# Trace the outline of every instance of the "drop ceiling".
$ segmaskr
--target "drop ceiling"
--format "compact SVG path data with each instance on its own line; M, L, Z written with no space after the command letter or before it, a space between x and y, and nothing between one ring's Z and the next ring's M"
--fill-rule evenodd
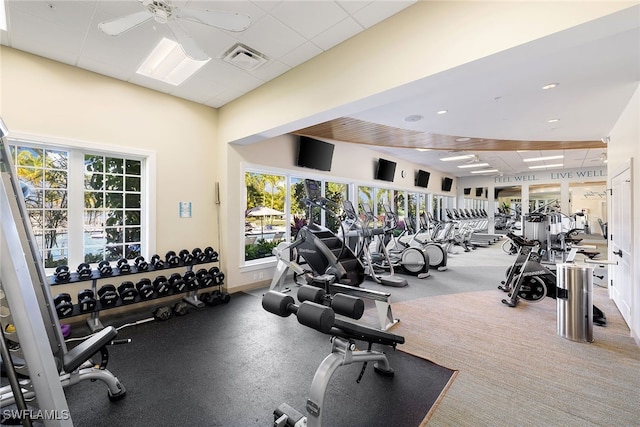
M297 132L328 139L369 144L383 156L393 156L456 176L468 176L470 170L456 167L462 162L443 162L438 159L460 152L476 154L474 161L486 162L506 175L529 170L524 158L564 154L563 168L602 167L607 145L602 142L629 101L640 80L640 5L621 12L461 66L385 93L386 100L347 117L335 117L332 121L317 124L318 128L331 127L332 122L350 121L357 136L350 139L328 137L312 127ZM136 69L161 38L170 36L164 25L151 21L115 37L105 35L97 28L100 22L145 9L138 0L99 1L93 0L58 1L7 0L8 32L0 31L0 41L4 45L216 108L254 89L302 63L412 5L415 1L290 1L215 1L175 0L175 6L239 12L251 16L251 27L238 33L218 29L193 22L182 23L183 27L213 60L179 87L166 84L135 74ZM268 58L263 65L248 71L223 61L222 57L238 42ZM396 134L392 139L371 137L372 128L377 135ZM543 90L541 86L554 82L559 84L555 89ZM417 152L415 148L431 148Z

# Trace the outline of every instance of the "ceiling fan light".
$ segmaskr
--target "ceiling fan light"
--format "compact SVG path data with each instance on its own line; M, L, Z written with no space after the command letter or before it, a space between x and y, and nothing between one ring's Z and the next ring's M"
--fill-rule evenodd
M208 62L210 58L205 61L197 61L190 58L185 54L181 46L176 42L167 38L163 38L153 50L138 69L135 73L154 79L159 80L172 85L177 86L181 84Z

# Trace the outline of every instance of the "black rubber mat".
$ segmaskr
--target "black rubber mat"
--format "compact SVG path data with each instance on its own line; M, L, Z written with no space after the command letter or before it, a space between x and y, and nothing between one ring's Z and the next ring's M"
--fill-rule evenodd
M121 381L127 389L127 396L119 402L109 402L106 386L99 382L83 382L69 387L66 392L74 426L271 426L273 421L273 411L283 402L303 412L311 381L318 366L331 350L330 337L300 325L294 317L281 318L262 310L260 297L241 293L234 294L229 304L201 309L191 308L190 314L163 322L156 321L122 329L117 338L132 338L130 344L109 347L110 361L108 367ZM363 364L340 367L330 381L325 400L323 426L418 426L450 380L454 371L396 350L385 348L391 366L396 372L392 378L377 375L370 363L360 383L356 382Z

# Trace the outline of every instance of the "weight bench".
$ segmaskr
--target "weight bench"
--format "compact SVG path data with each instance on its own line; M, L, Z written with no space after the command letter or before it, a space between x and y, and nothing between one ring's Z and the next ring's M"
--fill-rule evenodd
M337 319L333 307L306 300L296 305L293 297L276 291L269 291L263 296L262 305L265 310L282 317L287 317L295 313L299 323L332 336L332 344L331 353L321 362L314 375L306 404L307 417L287 404L282 404L274 412L274 427L320 427L322 423L323 407L326 389L333 374L339 367L357 363L364 363L358 382L360 381L368 362L374 362L374 371L385 376L394 376L385 353L370 350L373 343L390 346L395 349L396 345L405 343L404 337L346 320ZM362 314L359 307L362 300L352 297L352 314L349 309L343 311L343 315L353 314L357 317ZM355 340L368 342L368 350L356 350Z
M126 389L112 373L104 368L108 359L106 346L111 344L117 335L117 331L112 325L95 334L64 354L62 362L60 378L62 387L66 387L84 380L99 380L107 384L109 400L114 401L122 399L126 394ZM0 388L0 407L15 403L15 398L10 384ZM91 357L100 351L102 355L102 362L98 368L90 361ZM28 401L35 397L35 393L28 388L22 388L24 398ZM26 386L30 380L27 375L19 375L21 387Z

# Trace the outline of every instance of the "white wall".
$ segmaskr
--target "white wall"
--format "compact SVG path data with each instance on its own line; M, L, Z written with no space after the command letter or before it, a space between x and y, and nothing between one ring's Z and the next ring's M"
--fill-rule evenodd
M633 158L633 172L632 187L633 197L631 218L637 219L640 213L640 85L624 111L610 133L610 140L607 151L609 171L615 171L625 162ZM632 258L635 262L630 280L632 281L631 334L640 346L640 261L638 255L640 248L640 227L636 222L632 226L633 231L632 248Z

